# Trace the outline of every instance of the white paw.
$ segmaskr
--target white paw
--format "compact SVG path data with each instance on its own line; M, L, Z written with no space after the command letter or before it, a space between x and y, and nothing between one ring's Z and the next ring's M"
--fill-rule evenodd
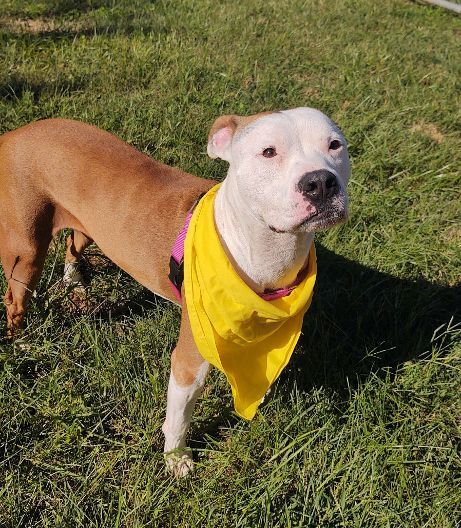
M191 451L187 449L188 450L178 450L169 452L164 454L167 468L175 477L179 478L184 477L193 470L194 463L193 462Z
M65 263L64 268L63 281L64 285L73 286L84 288L84 283L83 278L81 274L78 262L72 262L68 263Z

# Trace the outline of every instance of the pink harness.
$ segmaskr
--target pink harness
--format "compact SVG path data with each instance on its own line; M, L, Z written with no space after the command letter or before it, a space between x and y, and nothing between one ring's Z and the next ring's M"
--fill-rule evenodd
M191 218L194 210L201 196L187 214L184 225L173 246L170 259L170 268L169 279L176 298L180 301L182 300L181 290L184 277L184 244ZM303 281L307 274L308 266L306 265L298 274L294 282L290 285L286 287L273 290L266 290L262 293L257 293L261 298L267 301L275 300L288 295Z

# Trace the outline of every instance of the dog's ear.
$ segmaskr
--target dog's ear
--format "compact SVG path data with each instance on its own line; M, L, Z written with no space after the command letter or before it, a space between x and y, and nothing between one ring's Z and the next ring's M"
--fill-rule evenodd
M230 162L230 147L232 140L232 138L239 124L241 117L236 115L225 115L216 119L209 133L207 149L208 155L212 158L220 158L229 162Z

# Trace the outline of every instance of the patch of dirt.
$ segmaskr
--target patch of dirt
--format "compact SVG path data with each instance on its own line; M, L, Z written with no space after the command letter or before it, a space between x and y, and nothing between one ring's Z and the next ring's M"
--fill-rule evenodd
M432 123L427 123L421 122L416 124L415 124L410 128L411 132L415 132L420 133L424 135L432 140L438 144L441 144L444 140L444 136L442 132L438 129L436 125Z
M24 19L8 17L0 17L0 26L15 34L22 34L26 33L34 35L47 34L54 32L69 32L76 33L90 30L90 24L87 22L66 20L68 21L57 21L51 18Z
M453 226L444 230L443 234L442 235L443 240L450 243L456 243L461 242L461 227L457 226Z
M319 97L321 93L320 89L316 87L306 87L303 92L305 97L310 98Z
M91 297L86 289L78 287L70 291L67 297L64 302L64 305L70 313L77 313L84 314L88 313L95 308L94 299L92 303Z

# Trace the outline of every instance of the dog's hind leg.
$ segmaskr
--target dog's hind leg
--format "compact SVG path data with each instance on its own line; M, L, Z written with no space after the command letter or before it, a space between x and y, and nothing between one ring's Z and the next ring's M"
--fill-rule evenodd
M7 289L4 298L7 315L7 338L16 338L22 326L25 310L37 284L43 268L49 243L51 238L51 235L48 240L42 238L39 243L26 238L15 238L13 243L9 247L4 244L0 247L2 265L7 281ZM5 237L1 237L1 241L5 242Z
M80 258L84 251L93 241L93 240L80 231L74 229L68 237L66 243L67 248L65 258L63 282L68 285L83 286L84 282L81 274L80 265Z
M162 428L165 438L164 452L168 469L179 477L185 476L193 467L193 462L190 450L186 448L186 437L195 403L203 388L210 365L199 354L192 337L189 324L185 324L187 313L184 302L181 329L179 339L171 359L171 370L168 388L166 418Z

